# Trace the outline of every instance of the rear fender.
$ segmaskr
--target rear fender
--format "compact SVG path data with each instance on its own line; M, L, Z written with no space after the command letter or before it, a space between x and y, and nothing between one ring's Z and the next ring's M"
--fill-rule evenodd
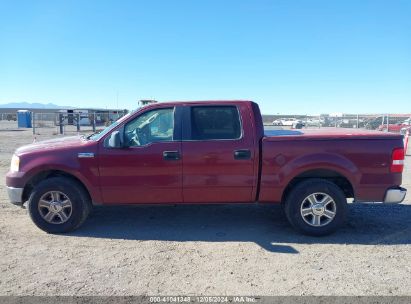
M322 153L320 154L316 153L302 156L294 159L286 164L279 170L278 175L279 183L285 187L296 177L308 171L315 170L326 170L333 171L347 178L353 187L358 184L361 178L361 173L355 164L346 158L342 157L341 155L329 153Z

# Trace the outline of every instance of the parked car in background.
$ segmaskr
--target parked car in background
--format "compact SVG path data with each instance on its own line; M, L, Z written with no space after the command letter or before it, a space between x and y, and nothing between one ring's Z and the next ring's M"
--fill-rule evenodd
M324 123L324 119L318 118L310 118L305 121L305 126L310 127L321 127Z
M403 124L407 126L411 126L411 117L403 121Z
M297 121L292 124L292 128L295 129L302 129L305 125L305 123L303 121L299 120Z
M403 122L400 123L393 124L389 124L388 126L388 128L386 124L382 125L381 124L378 128L379 131L386 131L390 132L399 133L401 130L402 129L410 126L411 125Z
M262 118L257 104L250 101L205 101L199 102L176 102L151 104L123 117L101 132L87 137L67 137L38 142L17 149L12 157L10 169L6 176L7 191L11 202L20 206L26 202L31 219L41 229L50 233L64 233L78 228L86 219L93 205L154 204L237 204L242 203L281 204L288 220L294 228L305 234L320 236L334 232L346 221L348 209L347 198L353 198L355 202L372 202L401 203L406 195L406 189L401 187L404 158L403 136L396 134L362 130L325 129L307 130L278 130L264 131Z
M283 126L292 126L296 124L301 122L302 121L295 118L286 118L281 120Z
M277 119L273 121L272 125L275 126L287 126L292 127L302 123L304 124L303 121L295 118L283 118L281 119Z
M364 122L364 127L369 130L378 130L379 126L380 126L382 121L383 121L383 117L381 116L378 117L369 119Z
M7 114L6 117L7 120L10 121L16 121L17 119L17 114Z
M273 121L272 124L274 126L283 126L281 119L277 119Z

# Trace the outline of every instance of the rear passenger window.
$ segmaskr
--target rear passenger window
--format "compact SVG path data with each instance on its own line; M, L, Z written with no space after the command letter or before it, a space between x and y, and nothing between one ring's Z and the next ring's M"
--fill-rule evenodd
M238 109L234 106L200 106L191 108L191 140L210 140L233 139L239 139L241 136L241 126Z

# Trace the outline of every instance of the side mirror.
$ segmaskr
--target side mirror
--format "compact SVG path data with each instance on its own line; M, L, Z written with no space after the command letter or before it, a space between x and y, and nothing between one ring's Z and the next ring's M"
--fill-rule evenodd
M108 141L107 146L110 148L121 148L122 146L120 132L118 131L113 131L109 137L108 136Z

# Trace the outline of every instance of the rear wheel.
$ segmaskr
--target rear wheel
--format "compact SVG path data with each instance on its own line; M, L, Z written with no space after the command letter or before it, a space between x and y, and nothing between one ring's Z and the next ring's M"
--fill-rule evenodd
M60 177L53 177L40 182L35 188L31 194L28 203L28 210L31 218L37 227L49 233L62 233L74 230L80 226L86 219L91 209L91 203L83 187L75 181L68 178Z
M347 213L347 202L343 191L333 183L329 181L321 179L308 179L298 184L291 190L286 199L284 206L284 210L288 220L293 227L304 234L316 236L321 236L331 234L341 227L345 221Z

